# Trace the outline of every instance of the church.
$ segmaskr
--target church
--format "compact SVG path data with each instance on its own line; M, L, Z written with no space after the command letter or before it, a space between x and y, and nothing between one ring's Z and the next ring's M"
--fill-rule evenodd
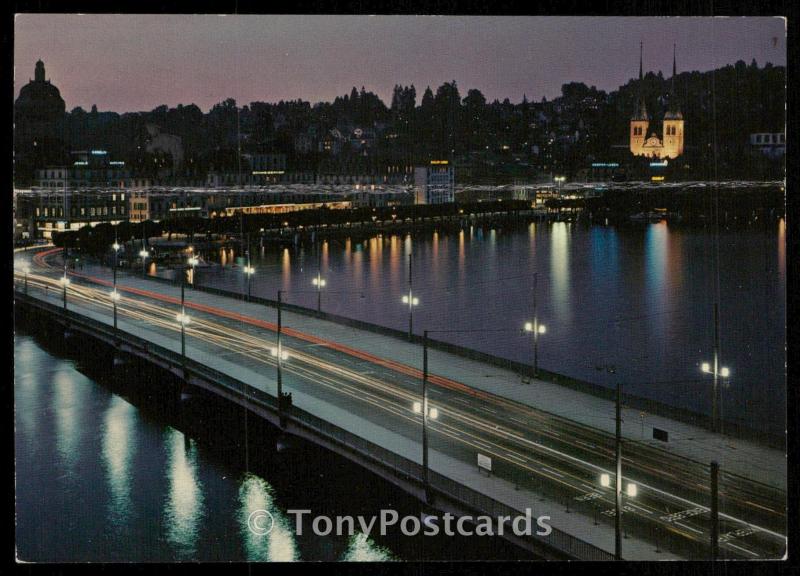
M673 45L673 68L668 108L663 117L663 133L661 138L653 131L648 134L650 119L645 104L643 92L642 46L640 43L639 93L630 122L630 150L633 155L662 160L676 158L682 154L684 149L684 119L678 105L675 89L676 65L675 48Z

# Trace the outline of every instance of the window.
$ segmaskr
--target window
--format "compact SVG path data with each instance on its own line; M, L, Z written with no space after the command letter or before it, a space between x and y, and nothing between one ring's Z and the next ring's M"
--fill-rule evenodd
M758 145L759 144L762 142L762 138L761 134L757 134L755 137L755 141Z

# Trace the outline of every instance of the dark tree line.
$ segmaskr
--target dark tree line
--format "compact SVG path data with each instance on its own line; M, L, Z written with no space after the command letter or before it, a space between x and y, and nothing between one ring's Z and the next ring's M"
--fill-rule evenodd
M289 170L356 173L385 173L388 166L407 166L443 156L467 166L461 174L492 177L518 166L526 175L542 172L575 173L593 160L609 159L615 147L628 143L628 121L640 89L652 119L650 130L660 134L672 79L649 71L640 86L637 78L609 93L578 83L565 84L559 97L550 101L490 101L477 89L462 90L454 80L435 89L396 85L388 107L378 96L362 87L329 102L281 101L276 103L254 102L240 107L234 99L226 99L204 113L195 105L161 106L148 112L121 114L76 108L66 114L67 149L77 150L101 147L142 176L156 176L166 170L175 175L202 178L210 169L233 172L242 169L239 153L286 153ZM783 131L785 122L785 67L741 62L708 72L681 72L674 82L686 125L686 164L695 176L712 166L719 178L745 171L774 169L757 158L746 157L749 133ZM180 136L184 149L184 164L178 168L168 154L147 152L148 124L156 124L162 132ZM325 141L339 140L330 151L321 144Z

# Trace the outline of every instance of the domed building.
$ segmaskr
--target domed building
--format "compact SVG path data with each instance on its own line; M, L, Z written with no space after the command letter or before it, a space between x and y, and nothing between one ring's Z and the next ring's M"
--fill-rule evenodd
M66 106L58 88L46 79L44 63L40 60L35 64L34 78L21 88L14 109L15 181L24 185L32 180L34 170L48 164L58 164L64 160L64 134Z

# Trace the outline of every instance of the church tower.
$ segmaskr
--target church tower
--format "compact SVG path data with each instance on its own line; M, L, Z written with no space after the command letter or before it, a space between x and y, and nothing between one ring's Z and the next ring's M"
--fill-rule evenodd
M673 45L673 68L668 110L665 114L663 124L663 157L672 159L682 155L684 147L684 122L682 114L679 107L677 95L675 88L676 66L675 45Z
M636 156L644 154L643 148L647 135L647 131L649 124L649 118L644 101L643 88L643 46L640 41L640 64L639 73L638 94L630 124L630 151Z

